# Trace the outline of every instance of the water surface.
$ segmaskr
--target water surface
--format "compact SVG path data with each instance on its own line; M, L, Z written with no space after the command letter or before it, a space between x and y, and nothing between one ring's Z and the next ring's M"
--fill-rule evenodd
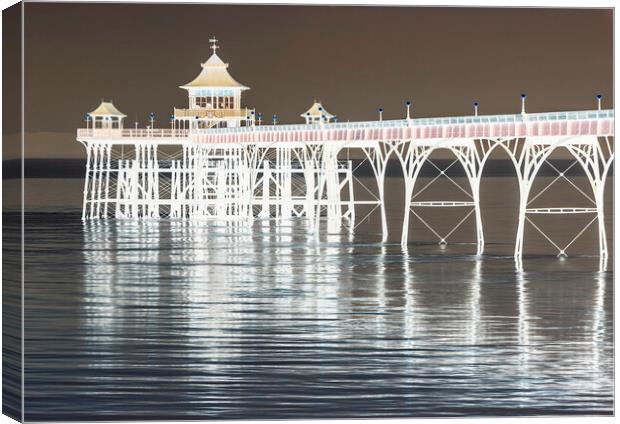
M465 223L445 247L437 246L418 222L412 231L419 240L404 251L399 244L400 205L388 209L391 232L388 243L380 244L379 219L371 214L353 233L314 235L303 220L280 222L265 220L246 225L219 222L145 221L80 222L78 211L62 212L49 207L26 214L25 336L26 386L25 398L26 420L363 417L609 414L613 412L613 278L611 270L599 272L594 226L584 233L567 259L558 260L542 239L529 232L523 272L517 271L512 256L514 196L506 189L507 178L483 185L487 254L475 257L471 223ZM456 210L427 217L442 233L449 230L458 216ZM577 232L580 217L572 216L547 228L556 234ZM15 229L19 219L9 217L4 231ZM393 203L398 199L399 182L391 182Z

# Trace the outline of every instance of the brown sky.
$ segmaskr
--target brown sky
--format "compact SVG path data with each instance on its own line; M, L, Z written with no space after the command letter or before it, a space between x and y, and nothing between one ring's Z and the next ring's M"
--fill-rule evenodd
M208 38L214 34L220 41L219 55L230 64L231 75L250 88L243 101L267 116L277 112L283 122L301 122L299 116L317 97L328 109L342 120L374 120L377 107L382 106L388 119L403 116L405 99L413 99L415 116L445 116L471 113L473 99L481 101L481 114L518 112L520 92L528 92L528 112L593 108L595 93L605 93L604 107L611 107L613 74L612 47L613 20L611 10L555 9L280 6L248 6L133 4L61 4L27 3L25 25L26 132L72 132L82 124L83 113L95 108L102 98L111 99L130 119L144 125L149 111L156 112L161 126L174 107L186 106L186 94L178 86L194 78L209 55Z

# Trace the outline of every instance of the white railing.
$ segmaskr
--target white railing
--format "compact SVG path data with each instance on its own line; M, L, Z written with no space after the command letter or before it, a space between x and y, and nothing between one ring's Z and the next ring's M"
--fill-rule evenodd
M214 118L218 119L235 118L244 118L250 116L255 109L208 109L204 108L182 109L174 108L174 116L177 118Z
M103 129L81 128L77 130L77 137L80 138L146 138L187 138L189 134L189 130L185 129L142 128L134 129Z
M233 133L260 131L270 132L275 130L282 131L316 130L321 129L374 129L425 126L439 126L473 124L492 124L515 123L545 122L608 119L614 119L614 109L607 110L573 111L538 113L525 114L468 116L454 117L423 118L374 121L362 121L331 123L302 124L266 125L231 128L214 128L207 130L201 130L210 133Z
M380 130L400 128L411 128L432 127L436 128L460 125L470 126L483 125L500 126L504 124L527 124L536 123L549 124L576 121L608 121L614 119L614 109L607 110L573 111L524 114L468 116L456 117L425 118L375 121L363 121L338 123L299 124L248 126L220 128L197 129L193 130L183 129L91 129L77 129L77 138L131 138L135 139L164 138L176 139L181 138L188 138L190 134L207 136L222 135L237 135L241 137L245 134L282 133L301 131L340 130Z

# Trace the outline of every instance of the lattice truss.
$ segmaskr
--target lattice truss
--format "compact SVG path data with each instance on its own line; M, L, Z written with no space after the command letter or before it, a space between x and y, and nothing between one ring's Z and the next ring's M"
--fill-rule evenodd
M307 217L311 225L315 225L320 217L327 216L328 228L336 232L343 220L350 227L354 226L355 216L354 199L352 187L352 169L350 161L338 161L337 152L320 145L304 145L300 144L295 146L266 148L253 146L254 153L247 154L251 161L253 196L252 200L253 216L260 218L272 218L286 219L296 217Z
M398 143L394 145L394 151L401 164L405 180L405 194L404 217L401 242L404 246L408 243L410 216L412 215L427 229L435 236L440 244L446 244L449 238L471 217L475 218L477 245L477 253L481 255L484 245L484 240L480 210L479 194L480 168L479 154L475 143L470 140L451 139L437 143ZM431 225L423 213L423 209L437 210L435 208L454 208L465 209L464 214L447 231L441 232ZM424 193L441 179L446 180L461 194L465 196L465 200L444 199L436 200L422 200ZM431 155L438 150L448 150L454 158L446 166L440 166L435 160L431 159ZM460 164L467 178L467 186L462 185L449 175L449 171ZM421 185L416 186L424 165L430 165L436 173L430 180Z
M115 145L108 143L88 143L87 148L87 168L84 198L83 219L112 217L121 218L234 218L271 217L280 218L307 217L313 222L321 216L327 216L331 229L339 228L342 219L352 228L355 218L351 162L337 160L338 150L326 148L320 145L303 145L280 147L263 147L255 145L221 147L210 145L188 144L179 149L167 151L156 144Z
M574 136L570 137L544 137L477 139L450 139L431 143L419 142L393 142L391 148L375 149L368 154L378 168L384 167L391 152L397 156L401 164L405 180L405 196L404 219L401 241L404 247L408 243L410 219L411 214L443 244L469 218L475 219L477 246L477 253L482 254L484 247L484 234L480 210L480 185L482 172L486 163L495 149L503 149L514 165L519 184L519 218L514 255L519 260L523 254L524 232L526 223L543 236L557 251L559 256L566 256L568 250L594 223L598 222L599 253L602 258L607 258L608 253L604 220L604 192L605 182L614 158L613 146L611 137ZM585 224L564 244L555 241L533 217L534 215L582 214L589 217ZM533 203L561 181L568 183L577 194L589 202L589 206L533 207ZM441 233L432 226L419 210L425 208L464 208L469 210L447 232ZM466 196L467 200L419 200L420 196L441 178L446 179ZM544 164L556 173L555 178L533 192L535 179ZM443 167L431 160L431 154L439 149L449 150L455 159ZM568 152L570 159L566 168L560 169L550 161L551 155L560 150ZM415 185L425 164L429 164L437 171L436 175L423 185ZM468 185L464 186L448 175L448 171L458 163L462 166ZM586 177L590 187L581 187L574 180L574 174ZM569 172L574 168L580 168L582 172Z
M604 193L605 183L614 158L611 137L578 136L580 137L551 137L529 138L524 141L517 163L517 167L520 186L520 199L519 218L515 251L515 257L520 258L523 252L525 224L529 225L557 250L558 256L567 256L568 249L596 222L598 231L599 253L604 260L608 257L604 209ZM554 239L549 232L544 229L539 218L543 215L582 215L586 218L584 224L570 237L562 243ZM563 199L569 192L572 196L569 204L557 206L535 206L543 197L561 182L570 187L570 191L564 192ZM551 168L555 174L551 181L538 188L534 183L537 175L543 166ZM567 152L570 159L565 169L560 169L548 160L559 151ZM587 183L585 187L574 180L576 175L587 178ZM585 205L575 205L585 201Z

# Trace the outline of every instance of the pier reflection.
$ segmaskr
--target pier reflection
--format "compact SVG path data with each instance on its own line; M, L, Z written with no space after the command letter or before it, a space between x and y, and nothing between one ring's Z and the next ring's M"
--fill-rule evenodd
M85 272L82 289L80 336L82 344L101 353L82 359L108 393L119 393L125 383L137 390L148 390L149 385L173 394L154 409L187 405L187 410L217 417L257 416L286 418L300 413L306 416L354 416L430 414L463 414L502 410L510 411L565 410L577 404L590 410L601 408L601 388L610 390L612 382L611 275L564 269L549 274L545 260L528 272L515 272L511 259L452 254L448 248L443 254L409 253L396 244L382 244L358 234L322 234L317 241L301 221L277 222L266 219L247 224L236 222L140 221L87 222L83 227ZM123 407L133 411L147 412L147 404L137 401ZM252 415L259 404L261 415Z

